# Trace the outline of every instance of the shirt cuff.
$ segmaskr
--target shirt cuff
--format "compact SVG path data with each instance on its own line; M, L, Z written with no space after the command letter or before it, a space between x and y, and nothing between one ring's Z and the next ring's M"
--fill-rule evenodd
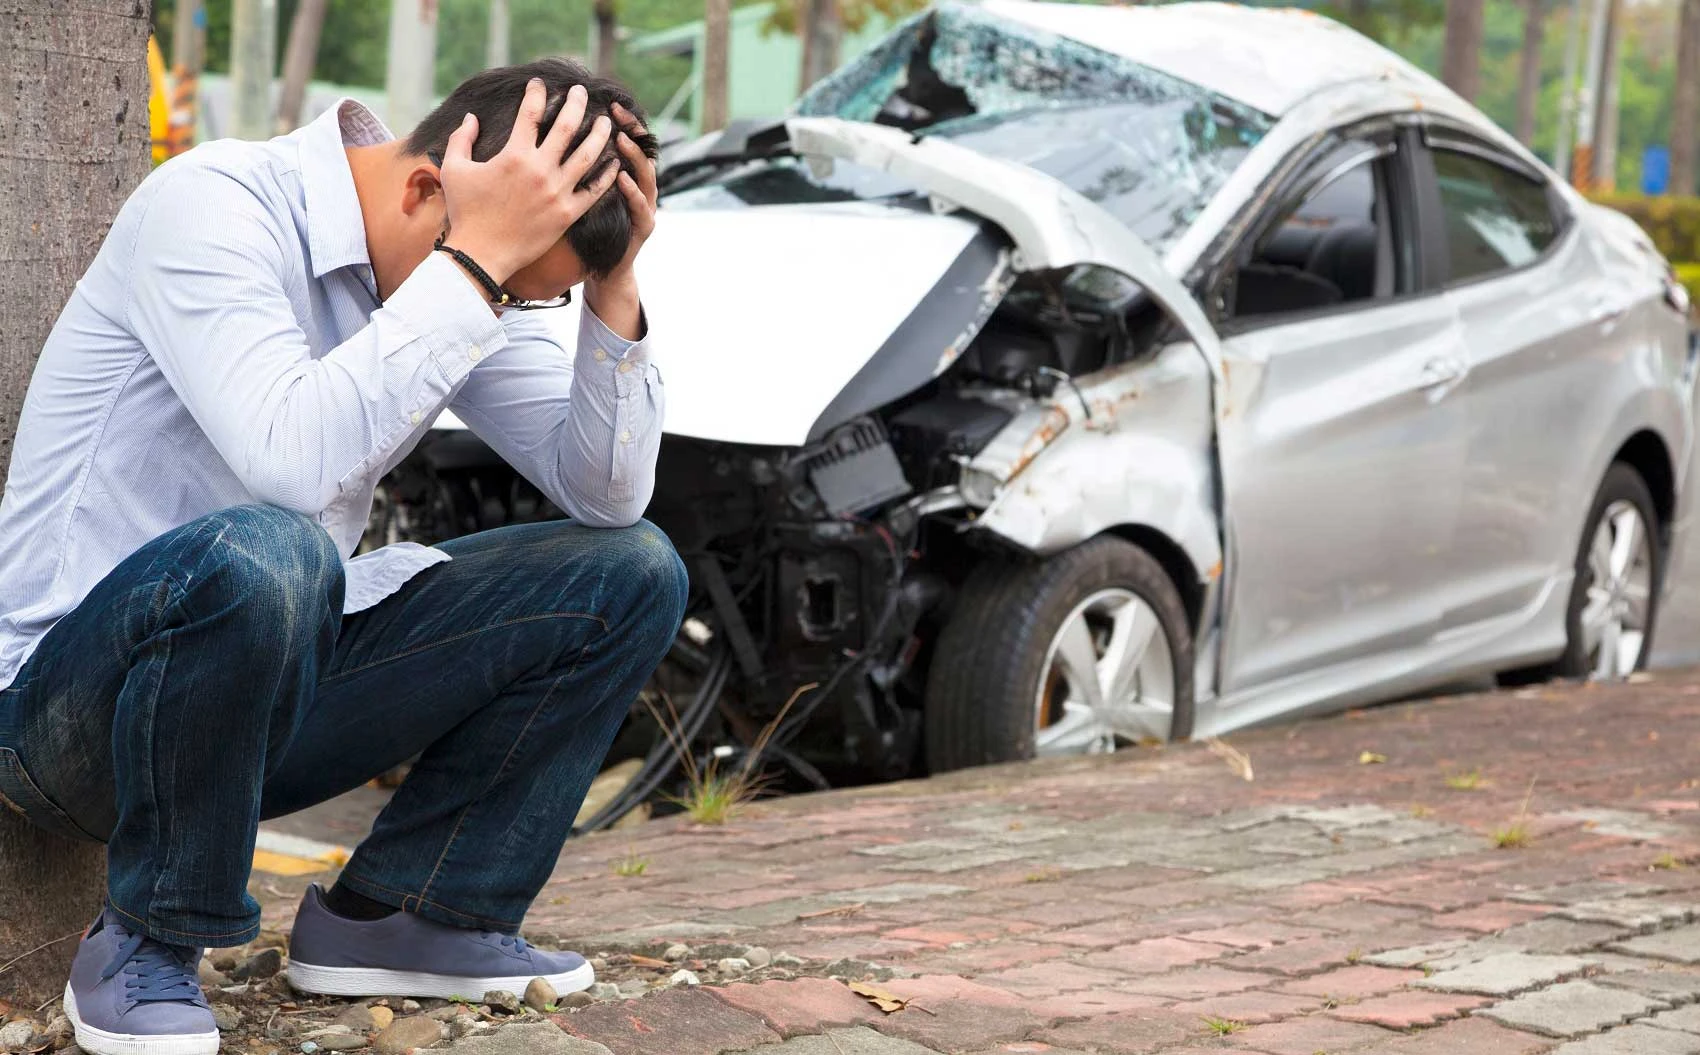
M507 342L507 333L489 302L477 291L468 277L446 255L433 251L386 301L384 307L395 314L407 327L420 336L451 388L465 378L482 359L504 348Z
M649 362L649 331L646 312L640 307L640 329L644 336L635 341L625 339L610 328L586 304L581 308L580 319L579 350L581 358L588 350L595 359L595 351L601 351L604 358L618 362L624 361L640 364Z

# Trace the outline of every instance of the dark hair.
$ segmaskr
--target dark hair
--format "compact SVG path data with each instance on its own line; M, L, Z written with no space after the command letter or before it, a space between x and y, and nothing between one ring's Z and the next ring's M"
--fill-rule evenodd
M539 144L548 133L573 85L583 85L589 95L584 119L567 149L569 155L587 136L596 117L609 114L615 101L642 122L645 114L629 90L613 79L592 74L583 64L564 58L548 58L525 64L484 70L463 82L411 132L404 145L409 154L428 157L440 165L449 138L470 112L476 116L480 130L471 152L474 159L483 162L498 153L508 141L529 81L540 77L548 91L547 101L539 129ZM631 220L624 196L614 186L565 233L571 247L591 274L602 276L623 261L630 242ZM631 173L631 165L618 153L612 136L600 159L583 181L588 184L612 162ZM647 133L633 138L651 160L659 153L655 135Z

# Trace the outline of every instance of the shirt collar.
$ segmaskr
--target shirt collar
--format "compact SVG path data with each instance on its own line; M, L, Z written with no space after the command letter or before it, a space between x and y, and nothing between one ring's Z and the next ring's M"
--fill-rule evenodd
M316 279L340 268L370 264L363 219L345 147L378 145L395 138L373 111L352 98L344 98L304 128L299 141L300 160L307 218L309 250Z

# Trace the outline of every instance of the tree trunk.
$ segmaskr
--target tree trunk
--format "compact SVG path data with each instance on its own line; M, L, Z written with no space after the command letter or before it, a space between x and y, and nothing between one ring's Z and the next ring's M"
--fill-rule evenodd
M387 123L395 135L405 137L431 109L436 63L437 0L391 0L386 69Z
M730 0L705 0L700 123L700 132L705 133L721 130L726 125L729 115L729 78Z
M614 75L617 58L617 9L616 0L596 0L593 7L596 30L595 69L599 74L610 76Z
M37 354L74 285L89 264L124 198L149 169L147 41L150 5L136 0L81 0L75 5L24 0L0 0L0 203L0 487L3 483L22 399ZM32 1009L61 991L76 936L99 911L104 891L104 851L99 845L73 843L43 834L0 807L0 997Z
M270 138L274 121L271 99L271 85L275 70L276 44L276 0L234 0L231 18L230 84L233 97L234 135L248 139Z
M1484 0L1447 0L1443 58L1442 63L1442 81L1465 100L1474 100L1479 86L1479 70L1484 28Z
M1620 133L1621 52L1622 48L1621 22L1623 13L1623 0L1611 0L1605 31L1604 58L1599 89L1591 188L1607 191L1614 190Z
M301 0L293 19L285 54L276 129L279 134L286 134L299 126L308 83L315 66L320 38L329 0Z
M842 40L842 21L838 0L811 0L804 6L805 20L799 25L799 32L803 40L803 63L802 78L805 89L828 75L836 69L840 61Z
M508 0L490 0L485 64L487 69L510 65L511 46L510 13Z
M1670 194L1692 195L1696 188L1697 134L1700 124L1700 0L1682 0L1679 20L1675 91L1672 114Z
M1520 62L1515 135L1525 146L1532 146L1536 132L1538 105L1542 78L1541 64L1545 25L1545 0L1524 0L1525 18Z

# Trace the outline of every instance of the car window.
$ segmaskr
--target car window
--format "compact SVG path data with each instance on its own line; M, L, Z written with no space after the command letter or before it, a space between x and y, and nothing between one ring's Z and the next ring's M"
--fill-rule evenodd
M1557 237L1558 228L1545 185L1479 156L1438 148L1432 153L1446 229L1450 281L1457 282L1522 267L1536 260Z
M1262 233L1234 279L1232 319L1265 318L1357 303L1365 304L1392 296L1397 287L1388 208L1375 157L1366 157L1329 176Z

